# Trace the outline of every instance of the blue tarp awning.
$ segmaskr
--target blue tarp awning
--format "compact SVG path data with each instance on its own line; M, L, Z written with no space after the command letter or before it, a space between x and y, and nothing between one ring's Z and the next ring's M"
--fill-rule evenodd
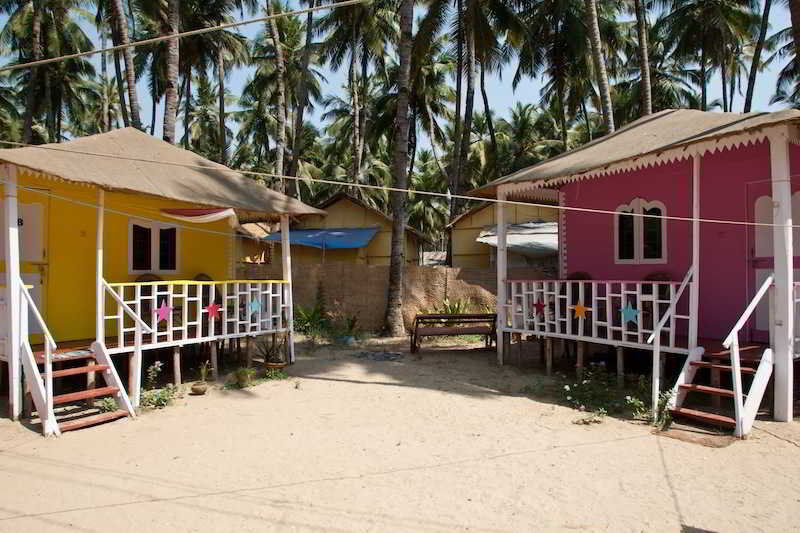
M304 229L290 230L289 240L292 245L308 246L323 249L359 249L367 246L380 229L376 228L350 228L328 229ZM277 232L266 236L265 240L271 242L281 242L281 233Z

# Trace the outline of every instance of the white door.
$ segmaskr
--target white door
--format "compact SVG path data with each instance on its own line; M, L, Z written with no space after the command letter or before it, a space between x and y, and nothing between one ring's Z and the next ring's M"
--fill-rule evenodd
M29 286L29 291L41 314L46 319L44 302L46 263L47 259L46 245L47 197L42 196L42 202L18 203L18 218L19 238L22 278L25 285ZM38 334L42 333L41 328L31 313L29 319L29 333ZM5 240L8 234L4 229L0 234L0 251L5 261ZM5 228L4 202L0 202L0 227ZM4 336L7 328L6 320L1 320L0 325L0 336ZM5 278L0 284L5 285Z

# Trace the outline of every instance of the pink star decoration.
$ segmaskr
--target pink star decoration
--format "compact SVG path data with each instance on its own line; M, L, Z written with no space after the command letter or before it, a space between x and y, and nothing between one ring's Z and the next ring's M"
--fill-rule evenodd
M206 309L211 320L220 318L220 312L221 306L216 303L212 303L205 308Z
M155 310L154 313L157 314L157 318L158 318L157 322L163 321L168 321L171 312L173 308L167 305L165 300L162 300L160 307Z

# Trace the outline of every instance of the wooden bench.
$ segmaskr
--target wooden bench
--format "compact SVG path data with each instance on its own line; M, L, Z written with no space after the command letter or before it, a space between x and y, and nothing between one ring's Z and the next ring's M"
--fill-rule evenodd
M487 314L420 314L415 317L410 338L410 351L415 354L418 350L422 337L442 336L477 335L485 336L486 348L491 347L492 341L496 339L496 314L491 313Z

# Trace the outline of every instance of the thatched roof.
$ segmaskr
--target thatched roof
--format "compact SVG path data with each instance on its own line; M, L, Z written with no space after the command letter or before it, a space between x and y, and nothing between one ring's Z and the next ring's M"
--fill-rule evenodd
M235 209L241 222L274 220L284 214L296 216L315 214L324 215L324 211L319 210L271 189L225 166L151 136L134 128L124 128L101 134L80 138L64 143L0 150L0 161L60 178L70 182L91 184L109 191L140 193L205 206Z
M590 172L638 158L652 155L702 142L745 133L788 122L800 122L800 110L788 110L771 113L752 113L744 114L709 112L681 109L677 110L667 110L641 118L612 133L580 147L532 166L498 179L471 192L474 196L495 197L497 185L563 178Z

